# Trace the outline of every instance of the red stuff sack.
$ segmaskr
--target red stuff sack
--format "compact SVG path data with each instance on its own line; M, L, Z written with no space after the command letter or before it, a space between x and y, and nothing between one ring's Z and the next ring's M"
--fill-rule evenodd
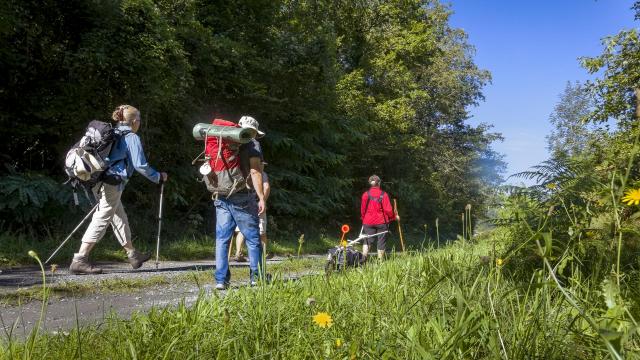
M215 195L222 195L227 197L239 191L246 189L246 175L242 170L240 162L240 144L217 137L213 136L207 136L205 140L205 156L209 163L211 170L204 178L207 189ZM222 126L239 127L238 125L232 122L221 119L214 119L212 125Z

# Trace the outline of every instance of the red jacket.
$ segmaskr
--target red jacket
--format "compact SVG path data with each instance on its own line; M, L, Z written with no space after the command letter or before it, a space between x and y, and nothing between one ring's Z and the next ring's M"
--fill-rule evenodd
M395 214L391 205L388 194L385 191L382 197L382 202L379 201L382 191L378 186L373 186L368 192L363 193L361 203L361 217L363 225L374 225L387 224L395 219ZM372 197L369 199L369 195ZM368 201L368 207L366 206Z

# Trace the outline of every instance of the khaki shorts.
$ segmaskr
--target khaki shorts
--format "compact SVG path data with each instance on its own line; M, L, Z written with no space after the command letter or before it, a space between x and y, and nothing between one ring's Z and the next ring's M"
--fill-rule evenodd
M267 231L267 217L266 212L263 212L263 213L259 215L259 234L262 235L266 235ZM240 232L240 231L239 227L235 227L235 232Z

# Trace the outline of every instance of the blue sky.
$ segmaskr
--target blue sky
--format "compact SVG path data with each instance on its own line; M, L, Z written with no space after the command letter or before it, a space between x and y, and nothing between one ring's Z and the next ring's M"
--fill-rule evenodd
M508 166L508 175L524 170L548 158L545 136L552 130L548 119L567 81L584 81L592 77L580 65L578 58L584 56L595 56L602 52L601 39L625 29L638 27L640 23L633 21L632 0L541 0L537 1L501 0L447 0L454 13L451 19L452 26L463 29L468 33L470 43L476 47L475 62L482 68L492 72L492 83L483 90L487 100L471 111L473 116L472 125L481 122L493 124L494 130L503 134L505 141L494 145L495 150L505 155ZM510 180L512 184L522 180Z

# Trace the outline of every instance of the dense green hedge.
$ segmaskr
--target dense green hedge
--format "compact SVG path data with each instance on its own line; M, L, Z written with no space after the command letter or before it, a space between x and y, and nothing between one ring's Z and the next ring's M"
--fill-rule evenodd
M254 115L268 134L263 144L274 188L270 211L284 222L355 217L358 197L371 173L378 173L387 183L387 190L399 198L402 211L418 224L430 223L439 216L442 227L453 227L466 202L481 206L504 164L489 146L498 137L485 126L473 127L466 124L467 108L482 100L481 88L490 78L488 73L477 68L472 59L473 50L462 31L448 26L449 10L435 1L297 1L241 0L218 2L186 0L62 1L7 0L0 4L0 130L4 141L0 142L0 159L4 164L0 176L45 176L63 182L61 165L64 152L80 135L91 118L108 119L113 108L124 102L142 110L143 124L141 134L151 164L171 174L170 208L184 217L189 212L202 214L206 196L204 186L198 183L190 160L201 151L201 145L191 138L190 129L196 122L209 120L214 112L236 119L243 114ZM130 185L140 191L127 191L125 202L139 211L152 208L156 193L145 189L145 182L138 179ZM2 194L0 204L6 203L13 194ZM4 214L15 210L0 206ZM21 206L32 206L27 197Z

